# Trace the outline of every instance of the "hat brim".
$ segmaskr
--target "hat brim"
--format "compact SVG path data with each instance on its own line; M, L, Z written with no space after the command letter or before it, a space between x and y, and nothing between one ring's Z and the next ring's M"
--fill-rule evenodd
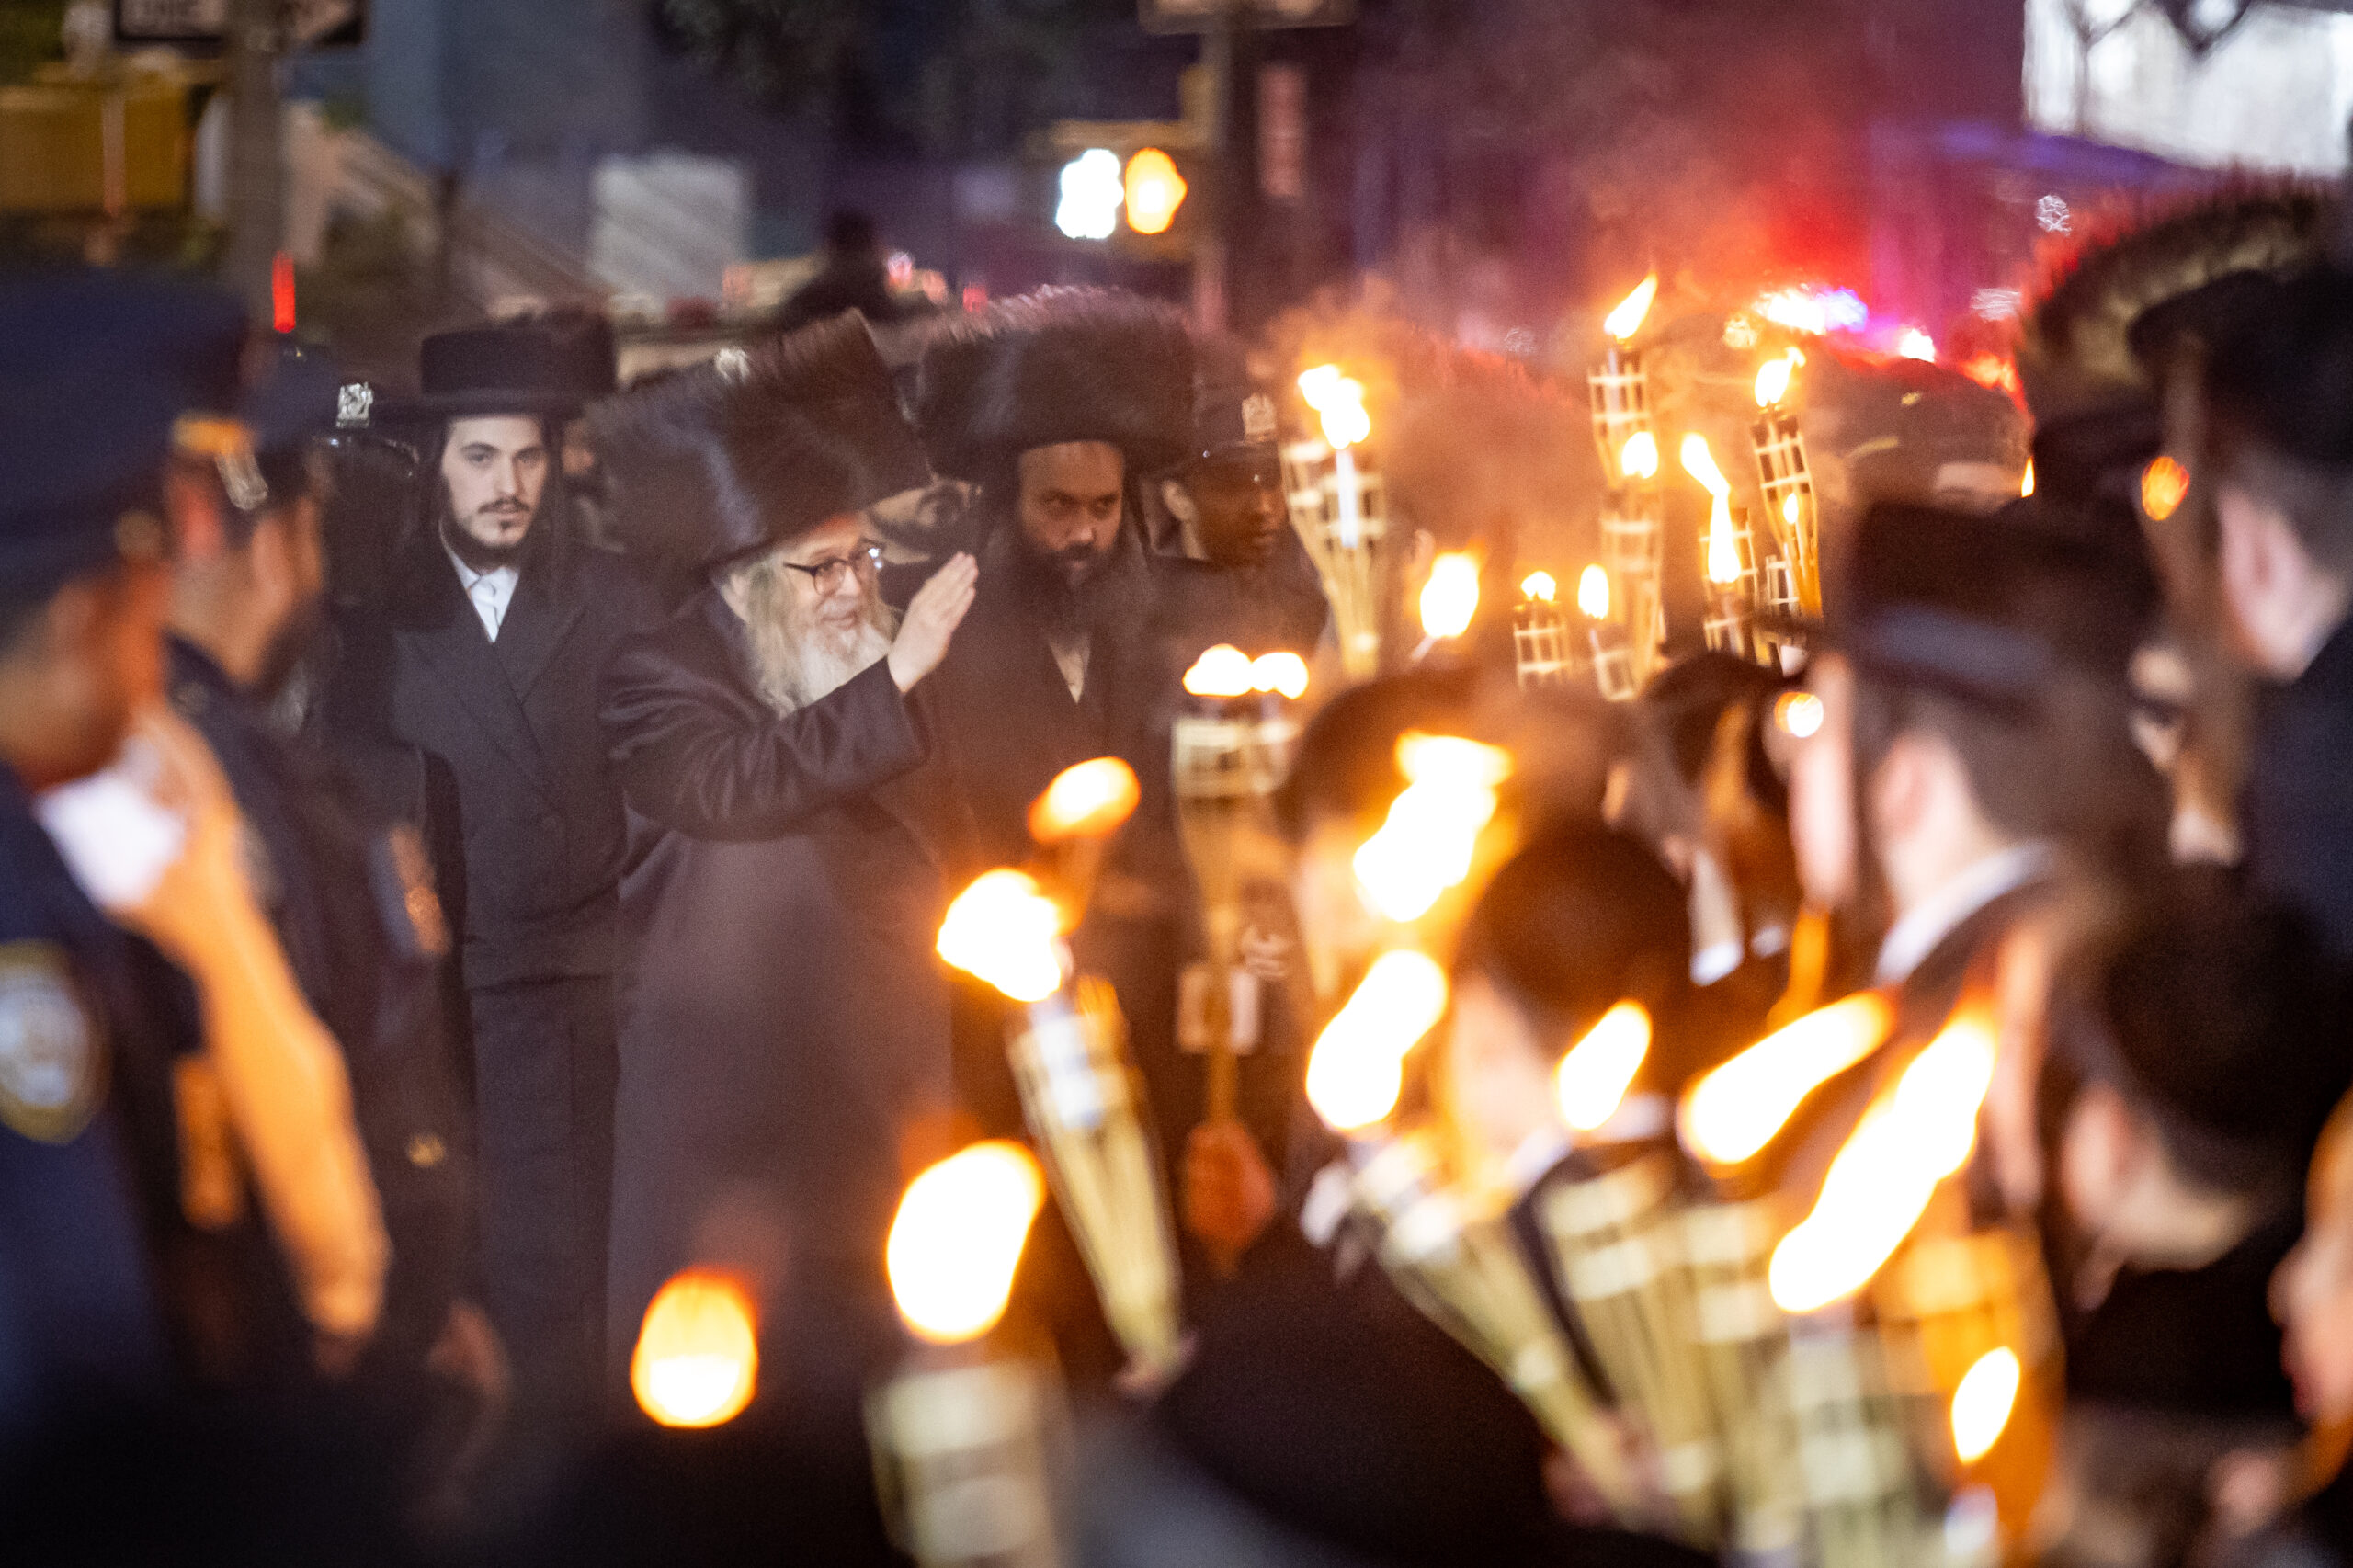
M371 425L426 426L458 418L511 416L567 419L581 414L586 403L577 393L487 389L384 400L377 403L370 415Z

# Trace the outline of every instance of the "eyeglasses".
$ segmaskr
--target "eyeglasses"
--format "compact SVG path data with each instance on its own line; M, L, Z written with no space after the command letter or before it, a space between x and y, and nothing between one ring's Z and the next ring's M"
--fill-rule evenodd
M853 574L862 584L873 581L879 573L884 552L881 545L868 543L850 555L829 559L807 565L787 561L780 564L810 577L814 590L821 595L832 593Z

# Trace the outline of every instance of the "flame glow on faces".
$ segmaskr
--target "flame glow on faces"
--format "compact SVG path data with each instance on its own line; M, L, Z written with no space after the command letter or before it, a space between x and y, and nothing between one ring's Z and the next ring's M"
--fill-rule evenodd
M1323 365L1305 371L1297 379L1303 399L1318 414L1326 442L1337 452L1369 438L1371 426L1363 403L1364 388L1359 381L1343 376L1337 365Z
M1303 697L1309 686L1310 673L1304 660L1297 653L1285 650L1261 655L1251 662L1250 670L1252 689L1260 693L1276 693L1293 700Z
M666 1426L700 1429L723 1424L745 1409L755 1392L758 1361L753 1307L745 1290L733 1278L713 1271L689 1268L672 1277L654 1296L645 1312L631 1360L631 1380L635 1400L649 1417Z
M1898 357L1933 363L1937 358L1937 347L1932 337L1925 331L1917 327L1906 327L1896 336L1894 351Z
M1121 825L1133 812L1140 799L1140 784L1129 765L1116 757L1100 757L1069 767L1057 776L1031 807L1028 822L1032 837L1042 844L1105 836Z
M1186 693L1202 698L1227 699L1243 697L1253 689L1253 665L1249 657L1233 645L1222 643L1211 646L1199 656L1182 679Z
M1659 471L1660 456L1654 434L1649 431L1637 431L1628 437L1621 449L1620 461L1620 471L1623 476L1646 480L1655 478Z
M1598 563L1587 565L1581 574L1576 596L1579 608L1587 618L1598 621L1608 617L1610 607L1610 585L1607 572Z
M1320 1118L1336 1131L1354 1131L1384 1120L1393 1110L1401 1089L1404 1059L1445 1014L1449 987L1443 969L1427 955L1411 949L1392 949L1377 958L1354 993L1316 1039L1307 1069L1304 1093Z
M1950 1403L1950 1424L1958 1457L1963 1464L1973 1463L1992 1449L2008 1423L2020 1385L2021 1369L2017 1353L2006 1346L1989 1352L1973 1363L1957 1388Z
M1781 358L1768 361L1759 369L1755 381L1754 394L1759 408L1769 408L1778 404L1786 397L1794 369L1804 363L1804 355L1798 348L1790 347Z
M1692 1153L1716 1165L1733 1165L1751 1158L1775 1137L1809 1094L1875 1050L1893 1028L1893 1013L1882 996L1862 992L1794 1020L1699 1079L1687 1093L1678 1113L1680 1140Z
M1651 309L1658 290L1658 277L1654 271L1634 288L1625 299L1606 316L1604 325L1610 336L1622 344L1630 340L1640 328Z
M1945 1028L1904 1073L1892 1092L1871 1107L1834 1160L1813 1209L1776 1247L1768 1270L1768 1285L1775 1303L1792 1314L1817 1311L1860 1290L1908 1236L1941 1180L1962 1168L1973 1148L1978 1110L1990 1085L1995 1060L1995 1040L1985 1020L1967 1010Z
M1466 552L1445 552L1435 558L1419 598L1420 615L1426 635L1442 640L1459 637L1470 627L1480 599L1480 576L1478 562Z
M1556 600L1558 592L1557 581L1548 572L1535 571L1521 581L1520 589L1524 598L1531 602L1552 603Z
M1382 827L1357 850L1352 862L1360 893L1371 911L1398 924L1418 919L1448 891L1469 877L1479 835L1497 811L1496 788L1512 771L1509 753L1465 739L1409 732L1398 741L1397 763L1410 783L1392 803Z
M960 1344L987 1334L1003 1316L1028 1233L1043 1202L1045 1187L1035 1158L1017 1142L990 1141L974 1144L923 1171L906 1188L890 1231L886 1249L886 1268L898 1310L913 1334L934 1344Z
M2160 454L2147 464L2141 476L2140 494L2143 510L2151 520L2162 522L2170 517L2187 496L2190 482L2189 472L2179 461L2167 454Z
M1645 1009L1637 1003L1623 1000L1610 1008L1564 1056L1555 1074L1556 1099L1563 1120L1574 1131L1591 1131L1603 1126L1615 1115L1645 1057L1652 1040L1652 1022Z
M1727 585L1739 581L1740 563L1730 516L1731 486L1715 461L1705 437L1696 433L1685 435L1678 453L1683 467L1712 497L1707 538L1706 575L1711 583Z
M1013 1000L1027 1003L1041 1001L1062 987L1063 972L1058 938L1062 924L1059 906L1024 872L1000 869L978 877L948 908L938 937L937 949L945 961L988 983Z

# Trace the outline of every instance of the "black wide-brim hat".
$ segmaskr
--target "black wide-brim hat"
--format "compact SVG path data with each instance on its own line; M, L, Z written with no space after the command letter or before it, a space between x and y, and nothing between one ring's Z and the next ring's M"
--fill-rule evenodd
M1102 441L1120 449L1132 472L1149 473L1183 461L1194 448L1194 356L1184 318L1174 307L1117 290L1053 288L1002 301L947 329L927 345L917 373L916 422L934 467L947 476L976 482L996 477L1024 450L1072 442Z
M592 433L624 533L635 547L681 565L713 567L789 541L826 520L928 484L933 477L863 317L850 312L751 348L723 350L716 359L605 401L591 411Z
M457 418L516 415L568 419L602 392L584 372L585 358L575 342L537 322L458 329L425 338L420 352L420 391L415 397L380 401L371 413L373 424L424 425Z

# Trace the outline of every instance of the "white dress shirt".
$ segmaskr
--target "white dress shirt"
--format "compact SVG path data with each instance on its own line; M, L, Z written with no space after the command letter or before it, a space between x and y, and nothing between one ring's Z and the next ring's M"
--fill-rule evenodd
M1902 983L1952 930L1997 898L2046 874L2052 864L2054 852L2047 843L2029 842L1989 855L1974 863L1893 924L1881 943L1873 983L1883 986Z
M482 574L472 569L445 541L444 546L465 592L483 624L487 637L494 642L512 598L518 577L517 569L509 563Z

